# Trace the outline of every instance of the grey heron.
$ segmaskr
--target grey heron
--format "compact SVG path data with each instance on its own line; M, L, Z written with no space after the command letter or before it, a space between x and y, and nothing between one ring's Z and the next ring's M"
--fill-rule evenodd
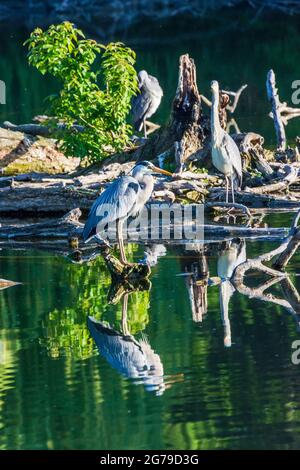
M144 70L143 70L138 73L138 78L140 93L133 99L132 104L132 111L134 126L137 131L144 129L144 137L147 138L147 134L145 122L147 118L149 118L155 113L159 106L163 95L163 92L159 84L158 80L154 77L150 75Z
M218 276L221 278L221 283L219 289L219 295L221 315L224 328L224 343L225 347L231 347L231 331L228 308L231 297L235 290L231 280L235 268L245 261L246 261L246 245L244 240L232 240L226 243L226 248L223 250L218 258L217 267Z
M122 176L112 182L96 200L92 206L83 230L83 238L86 243L95 237L96 241L104 241L101 237L101 232L107 224L116 224L116 235L120 250L121 261L124 265L128 264L125 252L122 232L124 221L130 217L136 217L151 196L154 186L154 181L153 174L158 173L172 177L172 173L155 166L150 162L146 161L142 161L137 163L131 171L131 175Z
M96 343L100 353L107 361L107 362L121 374L126 377L134 380L136 384L144 384L146 391L154 391L157 395L161 395L164 391L166 387L164 380L164 372L163 365L158 354L154 352L145 336L137 341L129 332L127 321L127 315L128 293L123 297L122 316L122 332L116 330L92 317L88 317L88 324L89 330L93 338Z
M224 174L226 182L226 201L228 204L229 183L228 179L231 179L232 201L234 204L234 190L242 186L242 165L241 156L238 147L230 135L221 127L219 117L219 85L217 81L212 81L211 84L212 95L211 118L211 133L212 155L212 161L214 165L220 172Z

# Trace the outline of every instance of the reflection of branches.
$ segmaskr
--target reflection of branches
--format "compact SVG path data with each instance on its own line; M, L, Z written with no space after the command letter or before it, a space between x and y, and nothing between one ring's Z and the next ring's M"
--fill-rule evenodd
M300 230L297 226L300 216L300 209L293 220L289 234L277 248L261 255L254 259L249 259L235 268L233 276L233 281L237 284L243 284L244 277L247 271L252 270L257 270L272 276L283 277L287 274L265 265L264 263L272 260L276 255L278 257L273 264L274 267L278 267L280 268L285 266L295 252L300 242Z
M191 308L192 312L192 317L194 322L202 322L203 317L207 312L207 298L208 276L209 276L208 269L207 258L201 250L197 255L197 259L193 258L194 259L191 264L188 265L184 264L183 268L187 275L186 280L186 284L190 301Z
M124 296L128 296L129 293L133 292L150 290L151 284L149 280L144 278L139 279L135 279L131 281L123 280L124 281L113 279L109 290L108 297L108 302L112 304L117 304Z
M299 221L300 215L300 209L294 218L292 223L289 240L285 249L275 261L273 265L276 269L281 269L285 268L289 261L296 252L300 244L300 226L298 229L297 226Z
M235 286L238 292L252 299L254 298L263 301L272 303L280 306L284 308L293 316L297 324L297 328L300 332L300 306L299 301L300 299L299 294L289 278L285 277L284 279L276 277L277 278L273 278L265 282L254 288L248 287L242 282L235 283ZM279 298L270 293L265 293L265 291L274 285L279 283L281 284L285 299Z
M277 248L261 255L254 259L248 259L237 267L233 273L232 281L237 290L242 294L252 298L256 298L260 300L274 303L283 307L294 317L299 328L300 324L300 311L299 303L300 297L296 289L288 277L286 273L279 271L264 264L266 262L270 261L276 256L278 256L272 266L281 268L285 266L295 252L300 242L300 228L296 228L300 217L300 209L293 220L289 234ZM270 275L271 279L255 288L246 286L244 280L246 273L250 270L255 270ZM281 283L285 299L278 298L271 294L265 294L266 289L279 282Z

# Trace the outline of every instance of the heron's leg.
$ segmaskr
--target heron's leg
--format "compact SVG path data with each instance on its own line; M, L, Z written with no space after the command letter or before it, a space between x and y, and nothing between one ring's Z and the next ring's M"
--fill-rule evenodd
M144 137L146 140L147 138L147 131L145 117L143 120Z
M234 187L233 176L231 176L231 182L232 198L232 202L235 203L234 191Z
M230 202L228 201L229 191L229 185L228 178L229 177L225 176L226 184L226 203Z
M123 222L122 220L118 220L117 225L117 239L119 246L120 250L121 262L126 265L127 263L128 265L127 261L124 247L123 236Z
M130 336L130 332L128 328L127 319L127 314L128 298L128 294L125 294L123 298L122 311L122 331L125 336Z

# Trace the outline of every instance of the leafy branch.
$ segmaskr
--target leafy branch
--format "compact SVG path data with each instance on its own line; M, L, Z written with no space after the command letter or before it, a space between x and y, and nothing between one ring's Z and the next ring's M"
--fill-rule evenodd
M66 126L67 131L57 133L63 150L67 156L77 156L90 162L100 160L112 152L120 151L128 144L132 129L127 120L131 105L131 99L138 91L137 75L134 67L136 56L134 51L120 43L111 43L105 46L85 37L82 31L76 28L69 22L50 26L46 32L37 27L31 34L29 38L24 44L28 46L28 62L43 74L48 73L58 79L61 85L60 93L48 97L49 108L48 112L53 116L50 123L56 127L59 122L63 121ZM82 124L84 128L83 132L74 131L73 124Z

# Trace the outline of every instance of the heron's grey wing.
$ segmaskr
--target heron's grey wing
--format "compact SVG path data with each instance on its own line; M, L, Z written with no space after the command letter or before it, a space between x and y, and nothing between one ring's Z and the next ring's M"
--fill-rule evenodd
M163 91L161 87L157 78L148 74L149 83L148 86L151 92L152 93L160 97L164 96L163 95Z
M96 199L91 208L85 225L83 231L83 239L86 241L96 234L98 224L102 222L106 224L126 217L133 209L136 203L138 194L140 190L140 187L137 181L131 176L123 176L110 184L102 194Z
M96 320L92 317L88 317L88 324L89 330L93 338L96 343L100 353L111 365L122 374L129 378L138 379L142 371L147 369L147 359L142 348L136 340L132 337L125 337L117 331L106 325Z
M222 146L223 145L232 164L237 181L236 180L237 186L241 186L242 180L242 167L241 156L237 145L230 135L226 132L224 131L222 142Z
M135 97L134 98L132 102L132 108L131 108L133 119L134 126L137 131L141 131L144 119L151 105L151 96L147 93L145 93L145 91L142 86L140 93Z

